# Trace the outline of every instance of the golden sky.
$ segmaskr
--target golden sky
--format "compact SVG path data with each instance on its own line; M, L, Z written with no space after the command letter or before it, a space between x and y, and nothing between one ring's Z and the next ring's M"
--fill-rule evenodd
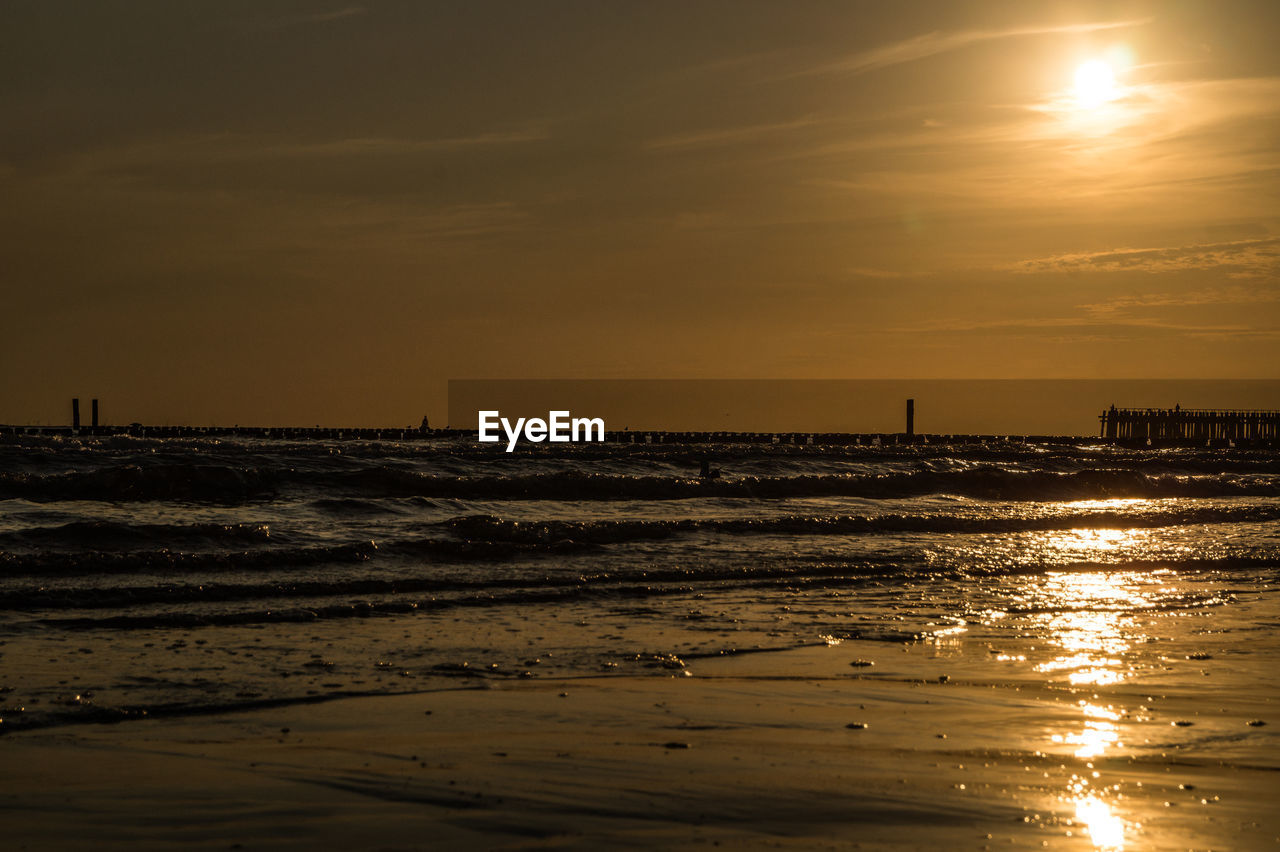
M464 377L1275 378L1280 376L1280 9L1277 2L684 2L167 2L7 3L0 7L1 207L0 422L64 422L67 398L99 396L113 422L402 424L443 409L444 380Z

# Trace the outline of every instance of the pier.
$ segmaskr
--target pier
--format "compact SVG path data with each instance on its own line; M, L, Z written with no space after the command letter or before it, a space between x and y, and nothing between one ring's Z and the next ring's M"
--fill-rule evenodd
M657 445L706 444L752 444L842 446L874 446L1019 443L1088 446L1102 443L1133 446L1234 446L1280 450L1280 412L1176 412L1177 418L1167 411L1128 411L1117 409L1103 412L1102 436L932 433L862 433L611 430L606 431L603 444ZM353 441L410 442L477 437L476 429L409 428L244 427L211 427L131 424L127 426L26 426L0 424L0 439L25 437L92 438L127 437L153 439L214 439L239 438L286 441Z
M1123 443L1175 445L1180 444L1208 445L1215 444L1252 444L1273 446L1280 442L1280 411L1225 409L1186 409L1176 406L1172 409L1122 409L1113 405L1099 416L1101 426L1100 437Z
M458 438L477 438L476 429L400 427L274 427L146 425L135 423L127 426L41 426L0 424L0 437L112 438L121 437L156 439L220 439L231 438L294 441L348 441L353 440L403 442ZM606 430L603 444L663 445L736 443L741 444L868 446L944 443L974 443L1011 442L1088 444L1098 439L1059 435L859 433L632 430ZM545 443L532 446L559 447ZM525 449L530 445L522 441L520 446Z
M722 444L727 443L801 445L888 446L905 444L988 443L1013 442L1044 444L1054 443L1082 446L1102 442L1116 445L1164 447L1182 446L1280 449L1280 411L1253 409L1185 409L1178 405L1171 409L1109 407L1098 416L1101 426L1098 438L1079 435L960 434L954 433L922 434L915 431L915 398L906 400L905 430L897 433L692 431L652 430L606 430L602 442L613 444ZM71 426L0 425L0 437L38 436L47 437L127 437L161 439L207 439L240 438L295 441L337 441L354 440L399 442L476 436L476 429L430 428L425 417L418 427L275 427L144 425L136 422L126 425L103 425L99 418L99 399L91 399L91 426L81 424L80 398L71 399Z

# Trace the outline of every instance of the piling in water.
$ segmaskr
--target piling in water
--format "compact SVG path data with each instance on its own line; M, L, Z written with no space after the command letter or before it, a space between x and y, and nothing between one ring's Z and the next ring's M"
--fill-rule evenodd
M1100 415L1101 437L1127 443L1166 443L1261 442L1274 443L1280 436L1280 411L1216 409L1182 409L1179 405L1172 409L1120 409L1113 405Z

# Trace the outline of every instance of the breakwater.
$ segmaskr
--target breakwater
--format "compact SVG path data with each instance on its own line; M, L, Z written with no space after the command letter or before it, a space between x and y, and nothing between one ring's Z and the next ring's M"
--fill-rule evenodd
M1187 409L1176 406L1172 409L1136 409L1118 408L1114 405L1100 414L1100 437L1121 443L1210 445L1215 444L1243 444L1273 446L1280 444L1280 412L1263 410Z

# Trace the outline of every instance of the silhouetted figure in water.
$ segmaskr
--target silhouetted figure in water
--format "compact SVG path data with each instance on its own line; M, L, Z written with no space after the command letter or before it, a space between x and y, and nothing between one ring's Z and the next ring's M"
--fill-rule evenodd
M430 429L428 421L428 418L425 414L421 422L419 429L420 432L426 432Z
M719 469L711 469L709 458L704 458L700 460L700 478L707 480L719 478L721 474Z

